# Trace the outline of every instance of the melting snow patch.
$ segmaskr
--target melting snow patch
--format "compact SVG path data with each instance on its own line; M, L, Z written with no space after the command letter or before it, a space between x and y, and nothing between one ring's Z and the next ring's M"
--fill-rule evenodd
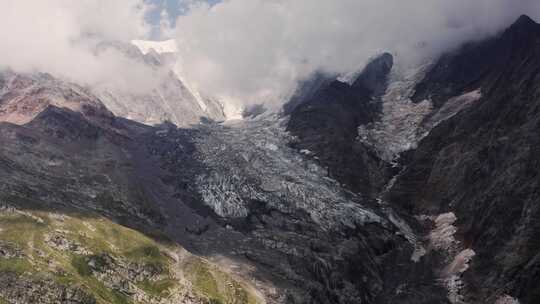
M456 241L454 237L455 233L457 232L457 228L453 225L457 219L454 213L450 212L451 213L440 214L434 221L436 226L434 230L431 231L429 236L431 244L434 248L443 250L447 250L451 249Z
M448 291L448 297L449 301L453 304L465 304L464 297L462 292L465 287L465 284L463 280L461 275L469 268L469 264L472 259L475 255L475 252L471 249L467 249L462 251L455 257L453 261L445 270L443 276L443 281Z
M449 212L433 217L421 217L433 221L435 225L434 229L430 232L429 237L431 247L447 255L449 263L442 272L440 280L442 281L448 292L448 299L453 304L465 304L463 290L466 286L462 279L462 275L469 267L469 265L476 253L471 249L466 249L460 250L460 242L455 237L458 228L454 225L457 220L456 216L453 212Z
M475 254L474 250L470 249L466 249L462 251L454 258L454 259L452 263L446 268L445 273L452 275L464 273L469 267L469 264L472 259L475 255Z

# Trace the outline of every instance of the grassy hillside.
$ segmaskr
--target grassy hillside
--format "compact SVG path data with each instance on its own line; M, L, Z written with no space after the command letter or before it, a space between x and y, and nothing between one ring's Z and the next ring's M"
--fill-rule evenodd
M136 231L116 224L102 217L31 212L3 207L0 211L0 303L44 303L76 301L83 303L112 303L116 304L133 303L201 303L224 304L254 304L260 302L245 283L236 280L226 273L205 260L190 254L178 246L158 242Z

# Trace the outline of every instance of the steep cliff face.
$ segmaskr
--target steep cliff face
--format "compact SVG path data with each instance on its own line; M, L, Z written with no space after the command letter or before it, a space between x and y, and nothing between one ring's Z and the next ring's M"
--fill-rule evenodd
M323 166L327 168L331 176L348 187L352 190L372 197L384 184L389 172L386 163L379 159L372 150L356 140L358 136L358 127L374 120L379 116L380 110L379 98L386 87L387 77L392 67L393 59L390 54L383 54L371 62L358 76L351 84L337 80L329 81L317 81L312 85L304 88L308 91L296 95L292 102L298 106L291 112L287 128L298 140L293 143L293 147L313 154ZM299 101L302 96L305 100ZM318 86L315 90L313 85Z
M78 85L59 80L46 73L22 74L14 73L8 70L2 70L0 73L0 121L12 123L21 125L29 122L43 111L50 106L66 108L82 113L86 117L97 120L109 120L114 116L88 89Z
M119 43L109 43L101 45L101 49L105 50L112 48L121 52L145 68L148 72L146 85L151 84L148 88L134 92L134 88L105 84L96 86L91 89L115 115L143 123L153 125L168 121L180 126L187 127L191 125L200 123L201 119L208 119L218 121L222 121L226 119L223 105L217 99L206 96L201 92L193 88L175 72L176 55L173 40L160 43L153 43L141 41L136 41L134 45Z
M428 98L433 101L436 107L440 107L448 100L453 97L482 88L484 92L496 85L501 85L501 78L507 78L518 69L529 68L526 63L534 57L538 37L539 25L527 16L521 16L515 23L499 35L486 41L472 42L467 44L457 51L444 55L429 72L424 81L417 86L413 99L418 102Z
M442 107L447 100L471 90L481 89L482 97L467 109L439 124L419 145L417 150L407 153L405 160L406 167L388 196L390 202L411 214L437 216L451 213L455 215L456 240L461 248L475 251L469 267L458 279L463 279L459 298L468 303L493 303L506 297L519 299L520 303L535 303L540 301L538 241L540 210L538 199L540 163L539 158L540 94L540 26L524 15L507 30L493 39L469 45L441 59L418 87L416 98L431 98L436 106Z

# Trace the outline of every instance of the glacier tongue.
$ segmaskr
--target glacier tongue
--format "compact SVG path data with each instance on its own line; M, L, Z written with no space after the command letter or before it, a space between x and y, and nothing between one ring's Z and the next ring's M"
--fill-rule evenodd
M418 68L403 70L397 65L391 70L389 85L385 93L382 97L382 116L380 121L359 127L359 134L358 139L362 142L374 148L380 157L388 162L393 161L398 153L414 148L420 137L417 131L425 117L432 111L433 107L430 101L425 101L418 103L414 103L410 98L414 93L414 89L416 85L423 77L431 64L426 64Z
M380 120L374 122L367 125L361 125L358 129L358 140L374 149L381 158L389 162L394 162L399 153L415 148L420 140L426 136L437 125L466 109L482 97L480 88L449 99L439 108L435 108L431 100L424 100L420 102L413 102L411 98L415 92L415 87L423 78L433 63L426 63L418 68L402 68L396 64L391 72L388 88L381 99L382 105L382 114Z
M198 187L205 203L222 217L245 217L252 202L256 201L265 202L271 207L288 214L296 210L303 210L309 214L313 220L326 229L336 229L343 226L352 228L365 223L375 222L386 223L384 219L363 205L360 197L343 189L337 182L327 177L327 172L311 159L297 152L288 146L290 138L283 126L283 120L272 114L266 114L253 119L247 119L216 126L209 126L205 137L198 142L199 159L210 169L198 177Z

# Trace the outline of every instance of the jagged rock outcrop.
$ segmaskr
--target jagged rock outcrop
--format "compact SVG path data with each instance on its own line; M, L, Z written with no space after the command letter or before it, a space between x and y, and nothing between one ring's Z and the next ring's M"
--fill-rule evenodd
M515 24L495 38L465 46L456 52L444 56L427 75L419 87L416 98L431 98L435 105L441 106L450 98L471 90L481 89L482 97L467 109L441 123L419 144L418 149L407 153L404 162L407 167L397 180L389 195L389 201L412 215L436 215L452 211L456 217L456 236L464 246L476 252L462 276L461 297L465 303L495 303L498 299L515 298L521 303L536 303L540 300L538 244L540 211L539 198L540 138L538 134L540 123L540 56L540 25L523 15Z
M142 89L118 86L111 84L96 85L91 89L115 115L131 119L138 122L153 125L169 121L179 126L186 127L198 123L203 119L221 121L225 120L224 106L216 99L209 97L193 88L175 72L176 54L169 52L171 47L162 49L155 45L143 48L134 45L115 42L110 42L101 46L102 51L112 48L125 54L129 59L142 66L148 74L147 84L148 88Z
M331 176L348 187L352 190L369 196L381 189L390 173L387 164L378 158L372 150L356 140L358 133L358 127L376 119L380 112L380 104L377 100L378 95L385 90L388 75L392 67L393 61L391 54L383 54L371 62L351 84L335 80L328 83L324 81L316 81L320 86L315 90L309 85L309 92L297 96L303 96L307 99L301 102L293 100L298 106L291 112L287 130L299 139L293 143L293 147L313 153L322 165L327 168Z
M425 99L430 99L436 107L440 107L449 99L481 88L484 91L489 91L494 85L502 85L501 80L509 77L511 73L515 73L516 68L531 69L527 62L534 59L533 53L536 48L535 43L539 25L527 16L521 16L515 23L498 36L479 42L471 42L454 52L444 55L428 73L424 81L419 84L412 99L419 102ZM509 85L518 85L517 82Z
M33 277L22 277L18 276L14 273L8 273L4 272L0 275L1 293L0 291L1 299L6 299L7 303L20 304L32 303L41 304L57 303L76 304L93 304L97 303L95 298L90 294L79 288L71 286L65 286L55 283L49 278L44 278L40 280Z
M392 55L388 53L383 53L368 63L361 73L359 74L357 78L352 84L353 87L355 87L367 89L372 98L377 98L384 93L387 87L389 81L388 76L394 64L394 59Z
M0 122L7 122L21 125L30 122L38 115L50 106L61 108L66 108L80 113L87 118L94 120L98 123L107 121L112 119L113 115L89 90L79 85L59 80L48 74L43 73L23 74L17 73L7 70L0 70Z

